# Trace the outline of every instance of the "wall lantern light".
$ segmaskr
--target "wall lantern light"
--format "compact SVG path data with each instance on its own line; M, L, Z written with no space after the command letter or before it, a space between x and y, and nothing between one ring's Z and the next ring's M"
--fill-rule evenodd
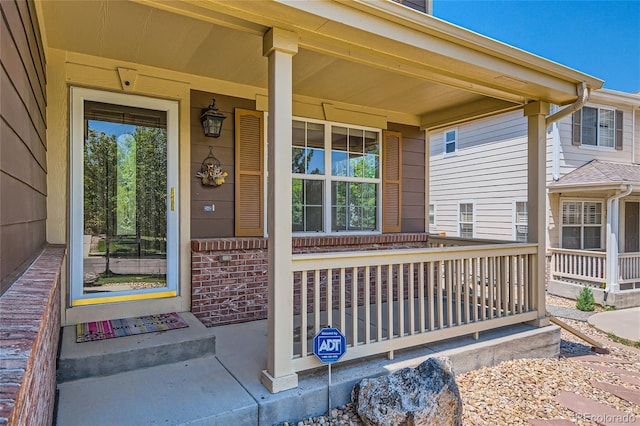
M211 104L208 108L202 110L202 113L200 117L201 122L204 130L205 136L210 137L218 138L220 135L223 121L225 120L226 116L219 111L215 106L215 97Z

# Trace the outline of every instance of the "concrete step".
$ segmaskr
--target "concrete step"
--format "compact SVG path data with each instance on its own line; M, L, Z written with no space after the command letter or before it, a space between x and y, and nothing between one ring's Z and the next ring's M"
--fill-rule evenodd
M199 358L100 377L87 378L58 384L57 426L79 426L198 425L258 425L258 404L229 373L213 355Z
M98 377L191 359L215 354L215 338L213 330L205 327L192 313L185 312L180 314L190 327L159 332L121 337L90 342L76 343L76 326L63 327L61 347L58 360L57 381L59 383L91 377Z

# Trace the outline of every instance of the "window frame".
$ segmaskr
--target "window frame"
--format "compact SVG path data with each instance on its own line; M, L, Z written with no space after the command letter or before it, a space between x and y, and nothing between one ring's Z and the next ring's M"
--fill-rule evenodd
M322 231L291 231L294 236L352 235L376 235L382 233L382 177L382 155L383 133L382 129L332 121L314 119L306 117L292 116L292 128L295 121L318 124L324 126L324 174L318 174L292 173L292 185L294 179L323 181L322 207L323 215L322 223L323 227ZM377 133L378 151L377 178L373 178L342 176L333 176L332 171L331 155L332 149L332 126L344 127L348 130L352 129ZM375 184L376 190L375 214L376 230L354 230L332 231L332 182L363 183ZM290 151L293 152L293 140Z
M560 210L559 219L560 230L559 241L560 248L565 249L564 244L563 245L565 228L580 226L580 248L565 248L568 250L599 251L604 250L605 242L605 231L606 217L605 204L602 199L586 198L561 198L559 206ZM600 229L600 248L584 248L584 230L585 226L584 203L595 203L599 204L601 208L600 210L601 214L600 223L597 225ZM568 202L575 203L580 203L581 207L581 224L577 225L573 224L567 225L564 224L564 204ZM590 224L586 224L587 227L595 227L595 225Z
M436 223L436 204L434 203L429 203L428 206L428 222L429 226L437 226ZM432 213L432 209L433 207L433 211ZM433 222L432 220L433 217Z
M474 201L460 201L457 205L457 229L458 237L463 238L475 238L475 233L476 209ZM471 205L471 209L472 219L470 222L465 221L461 221L461 205ZM470 224L472 229L471 230L471 237L462 236L461 227L462 224Z
M616 150L616 132L617 128L616 123L616 109L612 108L591 106L584 106L579 112L580 116L580 147L595 149ZM585 119L584 114L585 110L594 110L596 114L596 122L595 143L593 144L583 142L585 138L584 132L585 124ZM601 142L602 138L601 131L602 131L601 118L604 111L612 114L612 124L613 128L611 130L611 145L602 145Z
M458 150L458 145L459 141L458 137L459 133L457 127L449 129L443 131L443 156L452 156L457 154ZM454 137L452 141L447 141L447 134L453 133ZM453 144L453 151L447 153L447 145Z
M520 242L528 242L528 200L525 198L518 198L513 200L513 212L512 221L513 225L512 229L513 231L513 240ZM522 223L518 221L518 210L517 208L519 203L524 203L526 211L526 220ZM526 226L527 230L525 240L523 241L518 240L518 232L517 227L522 225Z

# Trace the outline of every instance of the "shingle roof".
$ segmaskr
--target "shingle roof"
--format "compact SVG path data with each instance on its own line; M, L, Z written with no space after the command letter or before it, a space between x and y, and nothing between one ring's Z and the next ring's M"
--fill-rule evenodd
M587 184L601 185L606 184L640 184L640 164L629 164L609 162L594 159L564 176L557 181L550 184L549 187L579 185L583 186Z

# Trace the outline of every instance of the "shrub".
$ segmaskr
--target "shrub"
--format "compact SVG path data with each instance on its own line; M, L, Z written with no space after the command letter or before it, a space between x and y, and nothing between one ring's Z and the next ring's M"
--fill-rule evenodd
M584 286L580 292L576 300L576 308L581 311L594 311L595 307L595 301L592 290L588 287Z

